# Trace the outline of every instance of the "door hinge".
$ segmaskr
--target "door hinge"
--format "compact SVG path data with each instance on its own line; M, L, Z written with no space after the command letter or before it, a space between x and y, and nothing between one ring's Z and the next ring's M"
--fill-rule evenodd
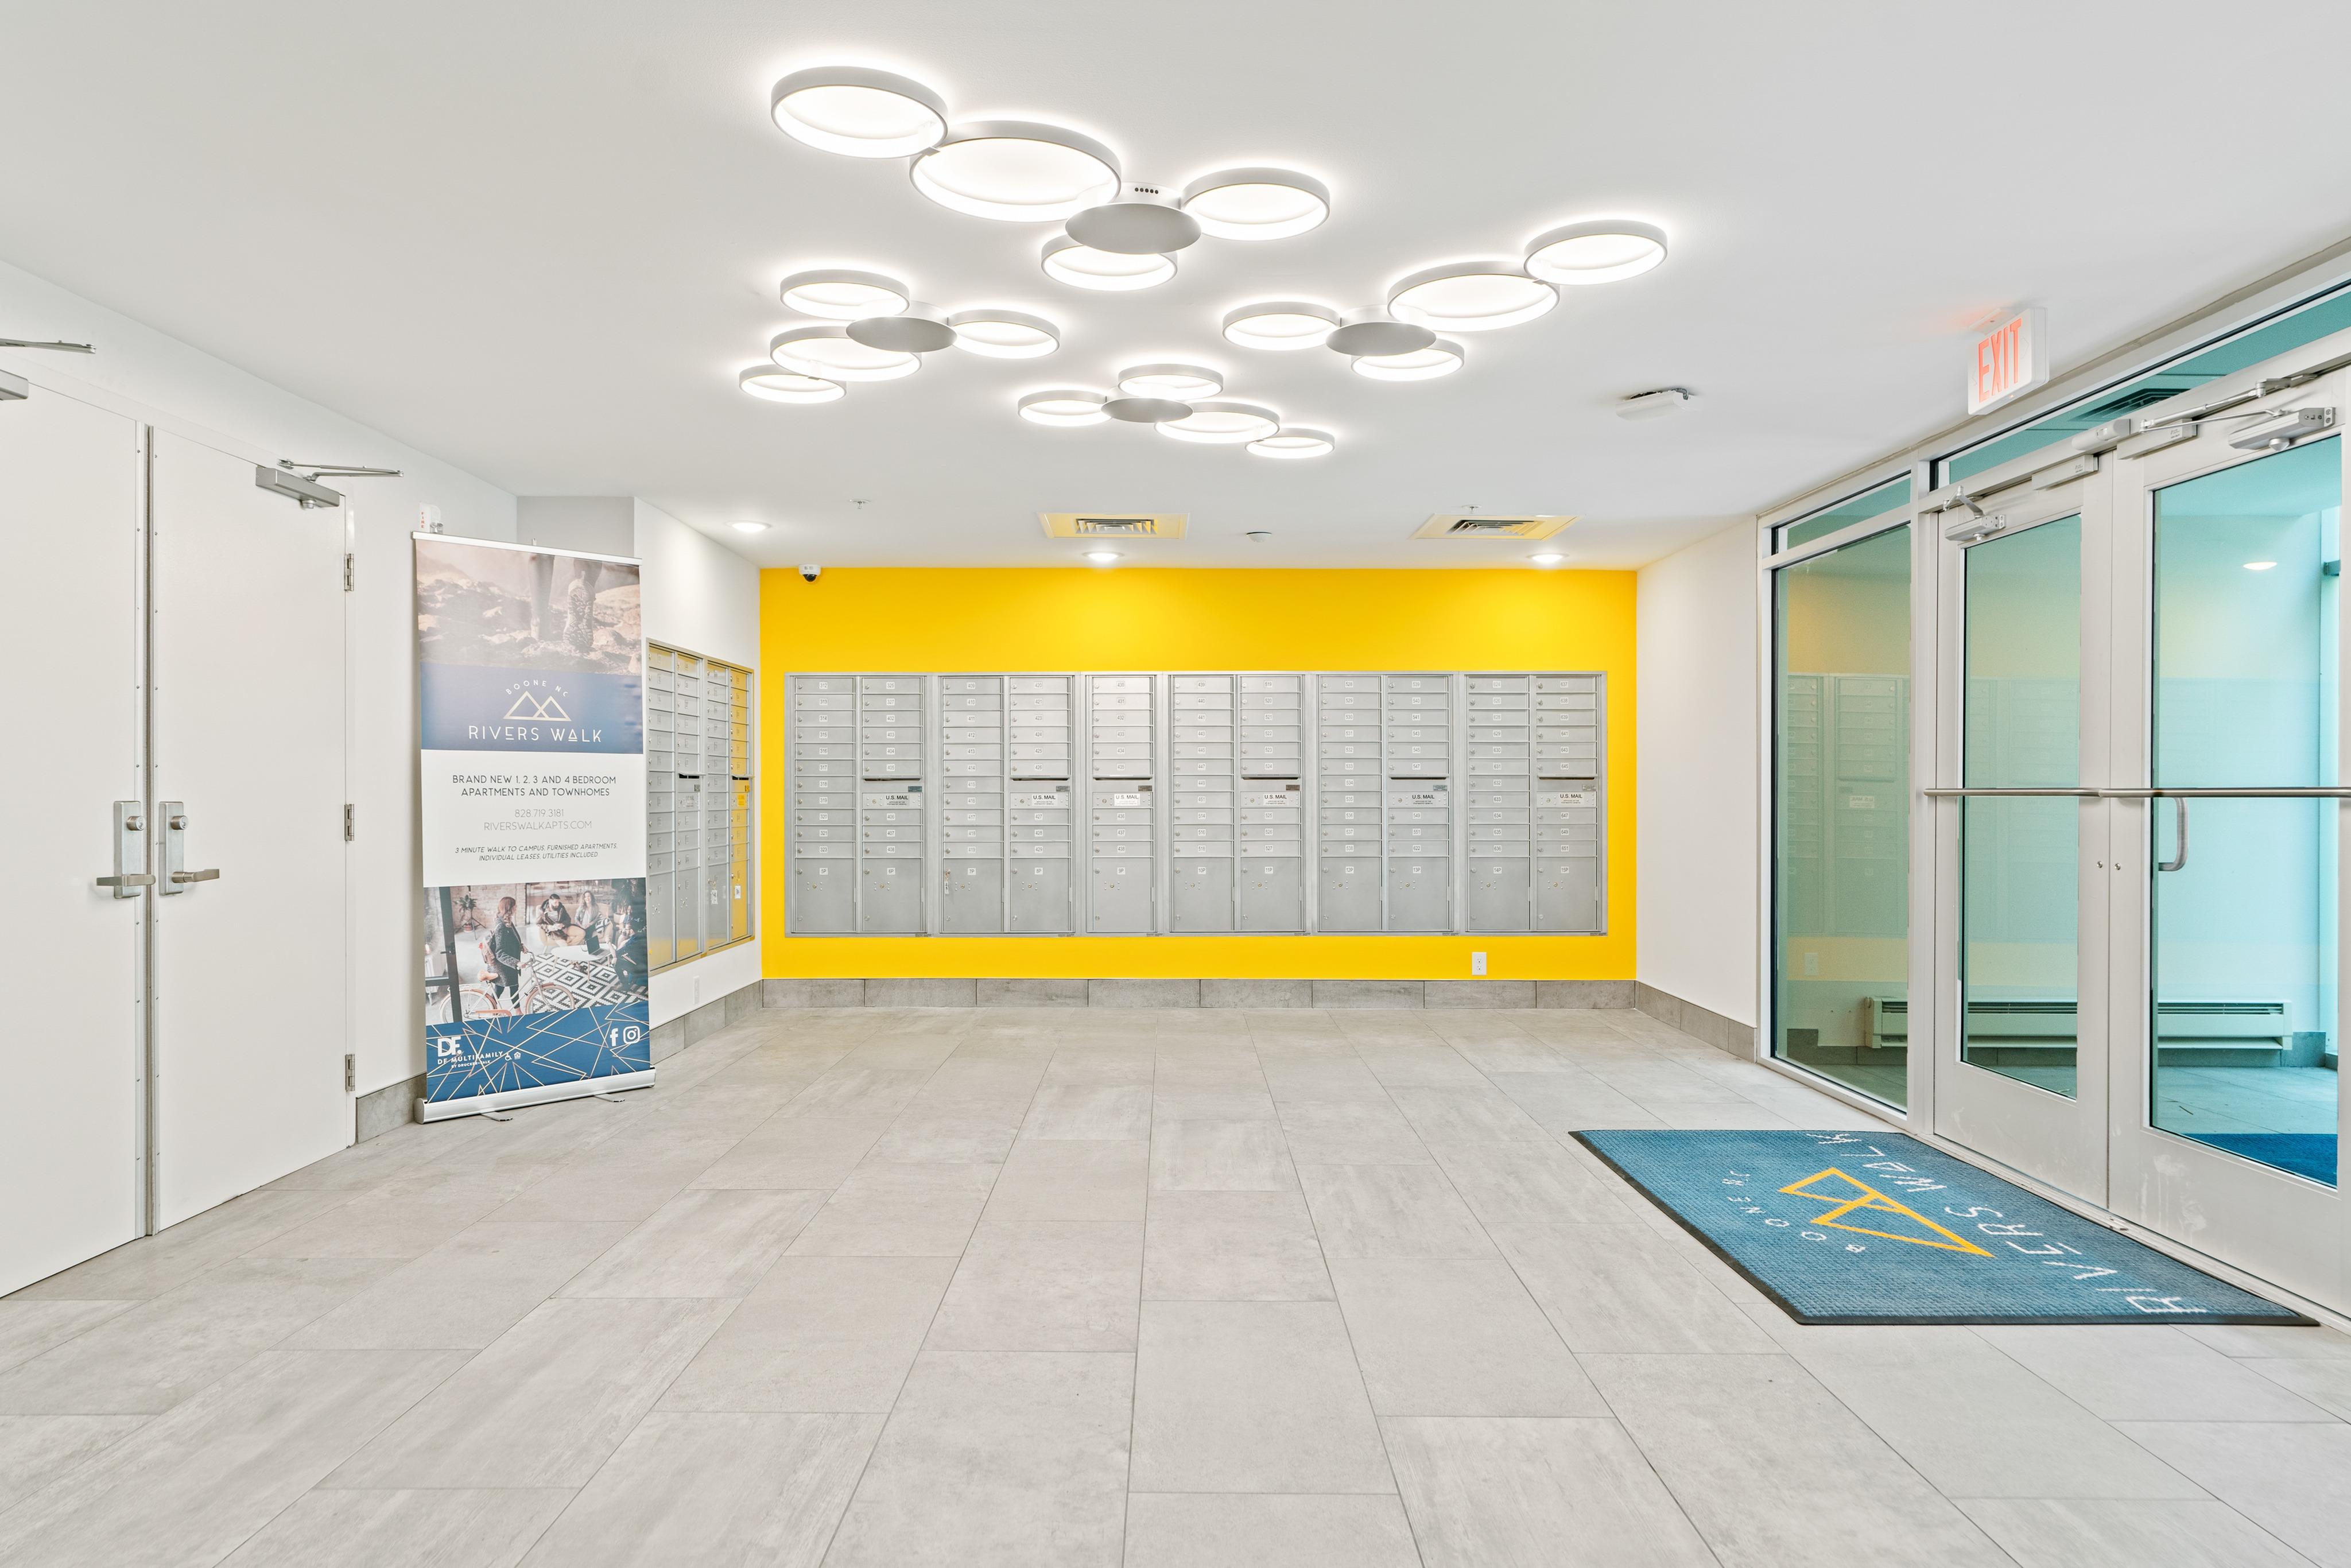
M355 841L355 806L350 803L345 803L343 810L343 838L347 842Z
M355 559L354 554L347 552L343 558L343 588L345 591L352 591L354 587Z
M355 1092L356 1083L355 1062L355 1054L346 1053L344 1060L344 1088L346 1092Z

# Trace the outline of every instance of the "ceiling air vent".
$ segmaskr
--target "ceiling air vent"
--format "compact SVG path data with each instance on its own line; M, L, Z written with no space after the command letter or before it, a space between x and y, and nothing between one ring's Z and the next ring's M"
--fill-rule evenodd
M1104 512L1040 513L1045 534L1051 538L1183 538L1186 532L1186 515Z
M1556 534L1575 520L1574 515L1507 516L1463 513L1433 515L1410 536L1416 538L1489 538L1541 539Z

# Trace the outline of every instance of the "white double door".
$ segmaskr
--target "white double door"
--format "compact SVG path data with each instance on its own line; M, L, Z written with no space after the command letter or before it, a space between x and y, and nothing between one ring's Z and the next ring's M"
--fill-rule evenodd
M2241 402L2233 394L2351 347L2351 334L2181 395L2217 416L2150 431L2098 457L2010 486L1932 519L1937 549L1934 1052L1912 1070L1913 1103L1930 1093L1935 1132L2077 1197L2336 1309L2351 1309L2351 1218L2338 1166L2347 892L2342 818L2351 771L2351 669L2339 602L2346 441L2325 431L2275 440L2294 408L2351 413L2351 378L2339 371Z
M299 507L255 486L256 462L37 382L28 399L0 404L0 515L9 607L0 630L8 674L8 760L0 766L0 936L8 959L9 1025L0 1031L0 1294L215 1206L349 1144L344 821L344 515Z

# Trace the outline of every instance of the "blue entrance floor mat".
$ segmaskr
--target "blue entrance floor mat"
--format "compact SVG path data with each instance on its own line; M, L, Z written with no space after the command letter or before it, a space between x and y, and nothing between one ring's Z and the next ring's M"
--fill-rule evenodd
M2337 1184L2337 1136L2332 1134L2228 1133L2181 1134L2220 1149L2331 1186Z
M2216 1323L2306 1325L2313 1320L2235 1287L1897 1133L1786 1130L1593 1130L1573 1135L1795 1319L1804 1324L2009 1324Z

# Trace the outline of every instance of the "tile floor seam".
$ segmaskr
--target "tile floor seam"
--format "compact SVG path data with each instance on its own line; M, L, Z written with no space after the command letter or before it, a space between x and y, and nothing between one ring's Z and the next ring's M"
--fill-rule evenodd
M1432 1163L1436 1164L1448 1186L1452 1187L1491 1245L1520 1287L1535 1304L1546 1328L1560 1343L1562 1350L1593 1389L1602 1405L1609 1413L1606 1418L1620 1431L1667 1498L1670 1499L1690 1530L1693 1537L1719 1565L1722 1561L1719 1553L1682 1500L1658 1470L1655 1459L1625 1424L1606 1394L1599 1380L1593 1377L1582 1356L1566 1342L1552 1314L1541 1310L1541 1299L1520 1271L1519 1264L1486 1228L1486 1222L1458 1192L1458 1186L1454 1186L1451 1173L1444 1168L1442 1162L1436 1160L1431 1150ZM1550 1145L1565 1149L1565 1143L1547 1126L1543 1130ZM1502 1092L1480 1068L1476 1070L1498 1093ZM1408 1504L1405 1511L1409 1527L1412 1521L1412 1511ZM1383 1441L1384 1445L1385 1432L1383 1427ZM1553 1417L1559 1419L1569 1419L1569 1417Z
M955 1267L947 1271L946 1282L932 1310L904 1375L901 1376L896 1390L892 1396L890 1409L883 1414L883 1419L855 1479L846 1490L844 1502L812 1562L820 1568L831 1555L850 1514L855 1508L858 1497L871 1470L874 1460L887 1442L906 1387L924 1354L930 1336L935 1331L948 1293L952 1291L956 1275L960 1272L985 1214L988 1198L992 1198L996 1186L1001 1178L1003 1162L997 1162L997 1176L991 1178L987 1198L983 1198L978 1215L966 1237L962 1249L957 1254ZM1036 1100L1042 1092L1042 1074L1023 1113L1022 1123L1034 1108ZM940 1064L941 1068L962 1048L963 1040L959 1040ZM1122 1500L1122 1543L1123 1540L1123 1500ZM862 1166L871 1154L860 1157L859 1165ZM1049 1056L1046 1071L1050 1072L1050 1061ZM935 1068L931 1077L937 1076Z
M1382 1418L1370 1398L1370 1380L1364 1369L1361 1355L1356 1347L1352 1325L1348 1321L1343 1301L1337 1288L1336 1276L1331 1270L1331 1259L1324 1245L1319 1218L1314 1216L1311 1201L1307 1205L1310 1224L1313 1226L1317 1241L1318 1252L1322 1254L1326 1275L1332 1279L1333 1303L1359 1382L1364 1389L1366 1408L1370 1412L1373 1429L1379 1440L1384 1463L1386 1467L1393 1493L1397 1499L1400 1511L1404 1514L1407 1531L1412 1538L1416 1554L1426 1568L1426 1555L1421 1545L1420 1532L1412 1517L1412 1511L1405 1498ZM1431 1166L1437 1166L1434 1157L1416 1128L1412 1134L1421 1143L1424 1154L1429 1154ZM1394 1102L1387 1092L1387 1086L1383 1082L1381 1085L1382 1094L1394 1108ZM1289 1152L1286 1131L1283 1134L1285 1152ZM1361 1060L1360 1050L1356 1049L1355 1055Z

